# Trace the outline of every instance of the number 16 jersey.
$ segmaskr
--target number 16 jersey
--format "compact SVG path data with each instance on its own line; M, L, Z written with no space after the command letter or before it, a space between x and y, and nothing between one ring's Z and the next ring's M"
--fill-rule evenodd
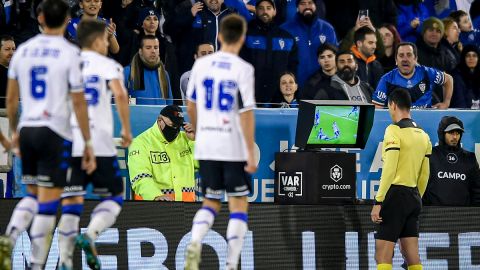
M193 66L187 90L187 97L189 101L196 103L197 117L195 152L195 159L200 160L231 161L245 161L247 157L247 150L240 122L239 114L255 108L254 89L254 67L236 55L220 51L198 59Z

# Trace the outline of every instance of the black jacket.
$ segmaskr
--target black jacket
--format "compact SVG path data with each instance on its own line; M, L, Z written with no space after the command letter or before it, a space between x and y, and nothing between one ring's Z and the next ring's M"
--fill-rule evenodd
M257 103L269 103L279 98L279 83L280 75L287 70L293 73L297 70L298 59L297 54L297 47L294 38L286 31L278 27L275 23L265 24L257 19L253 19L249 24L245 43L240 53L241 57L252 64L255 69L255 95Z
M439 43L437 47L435 48L428 45L424 42L423 38L419 38L416 43L418 51L418 63L425 66L432 67L444 71L449 72L455 68L455 59L452 59L452 56L445 44Z
M445 133L443 132L448 125L455 123L459 125L463 128L463 123L454 117L444 117L440 123L438 129L439 145L434 147L430 159L430 177L423 199L424 205L463 206L467 206L473 203L480 204L480 171L474 153L464 150L460 146L454 147L448 146L445 142Z
M321 68L316 72L308 79L303 88L302 91L303 94L301 98L304 99L314 99L320 89L324 89L326 86L330 85L330 80L332 76L330 76L324 73Z

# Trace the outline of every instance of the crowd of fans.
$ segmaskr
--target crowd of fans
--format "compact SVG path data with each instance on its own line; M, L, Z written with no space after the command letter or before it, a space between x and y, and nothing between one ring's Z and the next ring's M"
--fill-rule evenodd
M72 10L71 19L65 36L76 44L76 27L80 20L89 19L104 20L108 26L109 38L109 55L125 67L125 85L129 91L131 103L142 104L183 104L185 86L188 82L189 71L197 58L218 50L220 46L217 39L219 22L223 17L231 13L238 13L249 21L247 37L240 56L255 66L255 89L257 102L267 107L296 107L298 99L351 99L356 97L350 91L361 90L361 99L370 102L381 79L385 74L397 67L396 46L402 42L412 42L417 48L415 52L416 64L432 68L452 76L454 82L451 100L445 103L451 108L464 108L479 109L480 81L478 62L480 39L480 0L356 0L166 0L69 0ZM41 0L0 0L0 21L1 49L0 60L2 76L8 66L9 53L12 49L12 38L16 46L42 31L36 20L36 8ZM441 87L432 90L437 100L423 107L428 107L445 99ZM344 65L339 56L350 58L349 53L355 63ZM1 77L0 96L5 96L4 85L6 81ZM294 86L286 93L286 82L292 80Z

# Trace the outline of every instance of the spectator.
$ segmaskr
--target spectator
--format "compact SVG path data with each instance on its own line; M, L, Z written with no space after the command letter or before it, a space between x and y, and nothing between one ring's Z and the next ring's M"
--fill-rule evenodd
M372 98L373 103L379 108L383 108L387 106L388 102L387 96L396 88L403 88L408 89L412 99L412 107L417 108L431 108L446 109L449 107L453 89L453 78L448 74L439 70L417 64L417 49L414 43L406 42L402 42L396 46L396 58L397 68L383 75ZM434 90L436 86L443 87L443 93L442 99L438 97L433 96Z
M469 13L470 15L469 17L471 18L473 26L473 28L478 29L480 28L480 1L476 0L474 0L473 3L471 3L470 9L467 10L463 9L458 9Z
M444 0L440 1L438 0L424 0L424 4L426 7L430 15L441 19L448 17L450 13L457 10L456 0ZM467 0L468 1L473 1L471 0ZM465 1L465 0L461 0L461 1Z
M134 98L136 104L144 104L157 105L172 104L172 94L169 76L160 58L159 49L159 40L155 36L149 35L144 35L141 40L140 48L133 58L130 65L125 67L124 71L125 77L125 84L131 98Z
M422 38L417 39L416 43L418 50L418 60L419 64L438 69L442 71L451 72L452 69L455 68L454 63L454 58L449 52L446 46L440 42L445 32L443 22L437 18L431 17L423 23L422 32Z
M116 38L116 26L112 19L108 21L98 15L102 6L102 0L80 0L79 5L83 13L83 15L79 18L72 18L68 24L66 32L67 32L67 36L70 41L77 43L76 38L76 32L77 26L80 20L87 19L95 19L104 21L107 25L108 36L109 46L109 53L115 54L119 52L119 46L118 42Z
M129 148L128 165L130 179L136 200L177 201L195 201L195 191L194 164L193 151L195 135L194 131L191 125L184 122L182 109L176 105L168 105L162 109L155 123L148 129L136 137ZM183 127L186 131L179 131Z
M133 55L132 52L135 50L131 49L135 42L131 42L136 39L136 33L133 31L137 29L137 23L141 8L139 1L128 0L126 1L122 1L121 5L112 13L112 18L116 25L119 30L117 33L117 40L120 46L119 53L115 54L115 58L123 67L129 64Z
M217 39L219 28L220 22L222 18L229 14L234 13L233 9L228 8L224 3L224 0L204 0L205 9L203 5L196 4L197 11L193 21L194 45L203 42L209 42L215 45L215 52L219 50L220 45ZM194 13L192 10L192 15Z
M466 95L470 100L469 104L472 109L480 109L480 70L479 61L480 52L477 46L473 45L466 45L463 49L461 54L460 63L458 67L462 80L465 86Z
M394 51L396 47L401 41L400 35L397 31L394 25L390 24L385 24L377 31L381 34L385 51L384 55L378 58L378 60L382 65L384 70L384 74L392 70L396 67L395 56L395 51Z
M444 36L441 42L448 50L450 60L454 60L454 63L451 63L454 68L459 64L462 45L459 41L460 30L457 23L452 18L448 17L442 20L445 31Z
M289 72L284 72L280 77L279 87L280 89L281 97L279 103L279 107L282 108L298 108L298 104L297 100L296 95L298 89L298 85L295 80L295 76L293 73Z
M330 44L326 43L321 45L317 51L317 59L321 68L311 76L307 81L302 92L303 92L302 99L314 99L317 93L318 89L320 89L325 85L329 85L331 77L336 74L337 70L336 61L337 48Z
M461 140L464 130L463 122L459 119L453 116L444 116L440 122L438 128L439 145L435 146L430 157L430 176L426 190L423 199L424 205L447 206L467 206L471 204L473 198L469 195L472 193L472 187L474 183L480 183L480 170L474 153L464 150L461 145Z
M8 75L8 69L10 61L14 53L16 48L15 43L13 37L8 35L0 36L0 108L5 108L6 89L7 85L8 78L7 73Z
M326 9L328 11L326 20L330 22L334 27L338 37L345 37L354 25L356 18L358 21L359 10L368 10L368 16L371 21L372 25L376 28L385 23L396 24L397 20L397 9L393 0L336 0L334 1L325 1ZM353 34L351 44L345 48L340 48L341 51L348 50L353 43Z
M422 0L396 0L397 10L398 10L397 29L400 34L402 40L408 42L415 42L420 36L423 22L430 16L427 9L424 5Z
M202 43L197 46L197 49L194 55L195 60L204 56L212 54L214 51L214 47L212 43ZM191 70L190 70L182 74L180 81L180 87L182 98L185 106L186 104L186 92L189 79L190 78Z
M368 83L373 87L375 87L383 74L383 67L377 59L376 61L375 51L377 42L377 38L374 30L366 26L365 26L355 31L354 37L355 45L352 46L351 49L357 60L358 69L357 73L361 80Z
M318 61L316 61L316 57L318 48L321 44L328 43L335 45L338 44L335 32L332 26L327 22L319 18L316 14L316 6L313 0L296 0L296 3L298 11L294 19L283 24L281 27L291 34L294 38L296 42L298 50L298 56L297 81L301 89L307 80L319 67ZM303 96L301 92L299 96Z
M355 57L352 52L346 51L348 52L341 52L337 54L336 62L337 66L337 74L332 77L330 84L319 90L314 98L320 100L346 100L363 102L367 102L371 103L371 97L373 90L371 86L366 82L361 80L357 75L358 65Z
M377 41L376 43L375 54L378 57L383 56L385 52L384 53L384 48L383 41L381 37L381 33L373 26L371 21L369 17L362 17L362 20L358 16L355 25L346 35L342 40L339 47L339 50L342 51L350 50L353 45L355 45L355 32L361 28L366 27L370 28L375 33Z
M288 0L275 0L277 12L277 14L275 18L275 21L280 25L288 21L292 20L295 16L297 12L297 10L296 1ZM324 0L315 0L315 3L317 11L316 12L321 19L325 19L326 15L326 9L325 5Z
M478 46L476 47L480 46L480 30L473 28L471 20L467 13L461 10L451 12L450 17L451 17L456 21L461 32L459 38L460 42L464 45L472 44Z
M280 28L275 22L276 10L274 0L257 0L256 7L256 17L248 25L245 43L240 53L241 57L253 65L255 69L255 99L257 103L271 103L280 98L280 93L278 90L278 83L282 72L286 71L295 72L298 64L297 48L293 37L286 31Z

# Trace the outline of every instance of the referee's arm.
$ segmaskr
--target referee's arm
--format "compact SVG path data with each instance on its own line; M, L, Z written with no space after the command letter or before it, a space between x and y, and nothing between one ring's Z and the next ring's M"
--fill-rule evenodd
M422 163L419 177L417 183L417 187L421 197L423 197L424 194L427 186L430 173L430 164L429 159L432 152L432 146L430 141L428 141L428 144L427 151L424 158Z
M395 133L393 129L398 127L392 125L387 128L385 134L383 144L383 158L384 162L381 177L379 189L376 195L375 200L378 202L383 202L388 191L395 177L396 173L399 156L400 148L400 141L398 137Z

